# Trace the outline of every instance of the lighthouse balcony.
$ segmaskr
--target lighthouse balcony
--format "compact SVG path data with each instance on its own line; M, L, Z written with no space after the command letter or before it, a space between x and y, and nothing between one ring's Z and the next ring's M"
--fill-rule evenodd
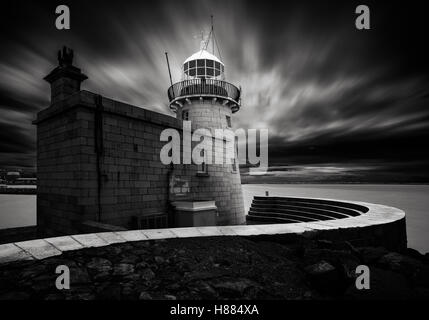
M186 80L173 84L168 90L168 96L170 103L170 108L175 111L185 103L192 103L192 100L199 99L209 99L220 100L222 104L230 106L233 113L238 111L240 107L240 89L230 83L222 80L199 78L197 79Z

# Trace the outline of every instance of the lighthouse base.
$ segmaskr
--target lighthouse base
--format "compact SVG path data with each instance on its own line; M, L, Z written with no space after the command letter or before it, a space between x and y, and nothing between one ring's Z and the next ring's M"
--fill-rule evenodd
M175 208L175 227L185 227L208 226L216 226L217 206L215 205L215 201L177 201L172 203Z

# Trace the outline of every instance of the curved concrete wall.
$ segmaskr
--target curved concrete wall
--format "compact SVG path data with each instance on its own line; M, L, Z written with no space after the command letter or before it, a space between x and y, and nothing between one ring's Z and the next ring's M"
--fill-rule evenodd
M132 241L143 241L160 239L179 238L225 236L238 236L266 238L276 241L293 241L303 237L344 241L349 241L353 244L360 245L383 246L391 250L399 251L406 248L405 213L399 209L382 205L359 202L348 202L368 208L367 212L359 216L336 220L300 223L280 224L203 227L162 229L140 230L84 234L19 242L0 245L0 264L23 260L43 259L51 256L60 255L63 251L76 250L84 248L107 246L111 244Z

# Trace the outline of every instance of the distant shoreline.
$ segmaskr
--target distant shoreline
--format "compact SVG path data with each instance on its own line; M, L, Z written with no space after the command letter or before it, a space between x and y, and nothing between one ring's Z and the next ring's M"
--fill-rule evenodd
M321 182L323 181L309 182L299 182L291 181L287 182L281 181L275 181L269 182L265 181L261 182L255 181L248 182L244 182L242 181L241 185L249 185L256 184L254 185L271 184L288 184L292 185L296 184L303 185L324 185L328 184L347 185L429 185L429 182L347 182L329 181Z

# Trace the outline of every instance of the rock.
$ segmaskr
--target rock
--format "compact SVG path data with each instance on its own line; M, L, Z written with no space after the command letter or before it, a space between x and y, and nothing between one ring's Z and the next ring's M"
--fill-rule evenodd
M139 298L141 300L151 300L153 299L151 295L148 293L143 291L143 292L140 293Z
M123 280L127 281L131 281L135 282L141 279L141 275L137 272L133 273L131 273L124 276L123 275Z
M423 300L429 299L429 290L428 288L424 288L418 287L413 290L415 291L418 298Z
M231 280L228 280L216 283L211 284L219 293L224 295L227 297L231 297L242 298L245 291L253 287L257 287L257 284L247 279L235 279Z
M317 246L318 248L329 249L333 247L333 242L329 240L320 239L322 240L316 240Z
M335 271L335 267L323 260L320 262L306 267L305 270L308 274L313 275L326 274L324 273Z
M125 257L120 260L120 263L127 264L132 264L134 265L139 259L136 255L132 255L128 254L126 255L125 256Z
M418 251L414 249L410 248L408 248L404 251L404 255L409 257L423 262L425 257L425 256Z
M94 278L96 280L98 280L107 277L111 274L112 268L112 264L109 260L102 258L97 257L93 257L86 265L87 268L89 272Z
M122 296L126 299L132 299L135 293L135 288L133 284L128 282L121 285L122 291L121 290Z
M367 265L375 263L378 260L384 255L389 253L390 252L386 249L382 247L363 247L357 249L362 260L362 263Z
M207 282L203 281L200 281L190 286L190 289L196 291L198 294L202 299L213 300L218 298L218 294L217 293Z
M335 295L339 294L340 290L345 286L343 282L337 269L333 265L323 260L315 264L305 267L305 271L308 275L310 281L317 291L331 295Z
M384 255L379 259L378 264L380 266L405 275L409 277L414 277L416 273L423 265L420 261L394 252L389 253Z
M429 264L429 252L425 254L423 258L423 260L425 264Z
M106 300L119 300L121 297L121 286L118 284L114 283L108 284L110 283L107 284L99 287L97 291L97 299Z
M227 267L231 266L232 262L225 258L215 258L213 261L214 265L216 265L222 267Z
M46 272L47 270L47 269L46 265L42 264L38 265L36 265L30 268L25 269L20 275L20 280L24 280L31 279Z
M56 293L52 293L54 294L48 294L45 298L44 300L64 300L65 298L66 297L62 294Z
M166 261L165 260L163 257L159 256L155 256L155 257L154 259L157 264L162 264Z
M72 286L76 284L86 284L91 282L89 275L86 269L77 267L73 267L75 268L70 268L70 286Z
M416 270L414 275L412 279L415 286L429 288L429 266L427 265L423 265L417 270Z
M43 274L33 279L31 283L31 286L34 291L40 294L42 292L51 289L57 290L55 285L56 279L58 275L53 272L52 274Z
M141 278L146 281L150 281L155 278L155 274L150 268L146 268L141 271L140 270Z
M114 276L124 276L130 274L134 272L134 266L131 264L121 263L114 266L113 273Z
M149 265L149 264L144 261L143 261L141 262L140 262L135 265L135 269L137 270L140 269L144 269L150 266Z
M73 300L84 301L95 300L96 298L97 297L93 294L88 292L84 293L80 293L68 296L66 299L67 300Z

